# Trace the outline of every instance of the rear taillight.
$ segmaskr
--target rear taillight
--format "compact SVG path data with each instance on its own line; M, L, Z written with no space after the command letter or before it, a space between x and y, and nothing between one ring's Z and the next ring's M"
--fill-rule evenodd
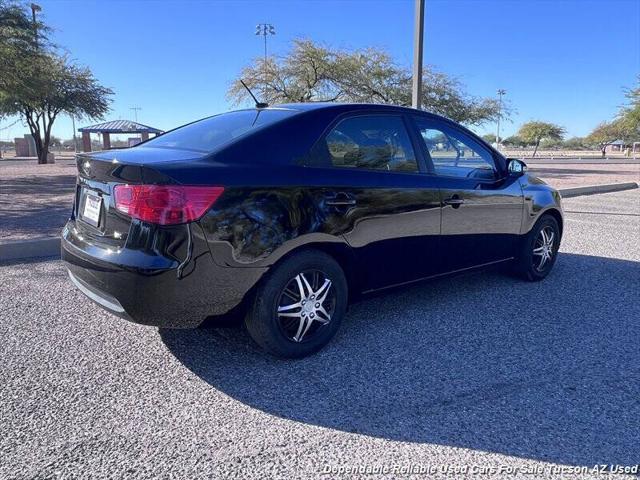
M218 186L151 185L117 185L114 190L115 205L117 210L130 216L147 222L165 225L181 224L196 220L203 216L224 191L224 187Z

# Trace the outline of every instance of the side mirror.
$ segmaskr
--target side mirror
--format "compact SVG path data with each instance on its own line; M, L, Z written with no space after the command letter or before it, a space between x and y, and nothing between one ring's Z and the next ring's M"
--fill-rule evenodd
M527 170L527 165L522 161L518 159L508 159L508 171L510 175L515 176L520 176L524 174Z

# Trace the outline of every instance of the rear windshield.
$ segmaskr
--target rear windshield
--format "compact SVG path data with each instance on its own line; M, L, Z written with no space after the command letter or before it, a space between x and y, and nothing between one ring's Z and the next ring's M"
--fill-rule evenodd
M275 110L245 110L226 113L204 119L166 133L144 143L141 147L170 148L192 150L208 153L213 152L219 147L237 138L251 130L263 127L293 115L298 112L291 110Z

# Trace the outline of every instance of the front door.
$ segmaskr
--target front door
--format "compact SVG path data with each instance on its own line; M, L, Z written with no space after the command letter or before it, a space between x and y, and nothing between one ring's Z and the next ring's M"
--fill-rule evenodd
M431 160L434 175L439 186L442 205L442 229L441 246L443 271L453 271L494 262L513 257L521 227L523 208L523 195L518 179L508 176L502 160L473 136L451 123L429 117L415 116L415 122L427 153Z
M368 291L432 275L437 271L439 237L441 217L440 198L435 179L425 176L424 162L416 153L403 115L367 113L347 116L339 121L320 142L320 155L326 159L323 177L333 179L324 182L327 187L323 191L323 203L333 232L338 222L345 239L353 249L359 272L364 272L360 280L363 290Z

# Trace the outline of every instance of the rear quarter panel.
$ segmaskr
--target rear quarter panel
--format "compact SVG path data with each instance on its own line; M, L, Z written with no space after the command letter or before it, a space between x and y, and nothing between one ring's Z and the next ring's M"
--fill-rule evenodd
M310 168L299 166L280 167L276 166L255 165L251 167L226 168L225 193L199 222L205 231L214 260L222 266L243 267L262 267L271 265L292 251L304 245L317 244L334 244L346 247L346 242L343 237L344 230L342 216L319 207L320 200L331 187L331 179L318 177Z

